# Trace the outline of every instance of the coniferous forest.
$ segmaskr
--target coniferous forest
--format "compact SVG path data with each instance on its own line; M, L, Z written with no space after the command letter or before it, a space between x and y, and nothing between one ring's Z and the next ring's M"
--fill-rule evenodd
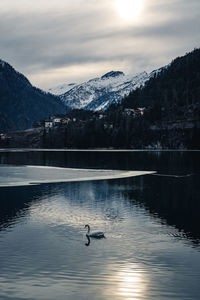
M139 88L132 92L119 104L111 105L105 112L96 112L80 110L73 110L67 113L66 117L73 119L73 122L47 130L42 128L38 137L34 137L34 142L32 146L52 148L62 147L71 148L142 148L149 149L153 148L174 149L200 149L200 49L195 49L194 51L185 55L186 56L176 58L169 66L162 68L160 72L155 73L154 77L147 82L144 87ZM31 145L30 137L21 135L21 139L14 139L15 146L21 143L25 146Z

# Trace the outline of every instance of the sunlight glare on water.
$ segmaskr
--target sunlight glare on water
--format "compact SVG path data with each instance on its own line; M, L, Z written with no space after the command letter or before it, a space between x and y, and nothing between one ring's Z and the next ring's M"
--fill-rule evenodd
M145 290L145 280L144 275L138 267L133 264L128 264L130 265L125 266L118 274L117 276L119 284L118 291L119 289L119 295L125 296L129 298L129 299L133 299L142 298L142 295L144 295L146 291Z

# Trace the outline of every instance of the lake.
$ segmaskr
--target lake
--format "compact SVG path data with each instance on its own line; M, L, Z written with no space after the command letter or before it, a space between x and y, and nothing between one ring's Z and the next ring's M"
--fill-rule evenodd
M0 157L0 222L0 299L5 300L39 299L47 300L104 299L165 300L169 299L190 300L200 300L200 152L154 151L45 151L18 150L14 151L0 150ZM92 231L100 230L105 232L106 239L87 239L84 224L90 224ZM144 171L135 177L135 171ZM68 177L68 182L62 182Z

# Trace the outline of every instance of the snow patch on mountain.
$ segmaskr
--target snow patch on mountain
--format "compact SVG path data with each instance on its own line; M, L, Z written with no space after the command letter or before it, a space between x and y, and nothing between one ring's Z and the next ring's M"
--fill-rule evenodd
M56 95L61 95L72 89L72 88L78 84L74 83L71 83L69 84L63 84L58 86L54 88L51 88L47 91L50 93Z

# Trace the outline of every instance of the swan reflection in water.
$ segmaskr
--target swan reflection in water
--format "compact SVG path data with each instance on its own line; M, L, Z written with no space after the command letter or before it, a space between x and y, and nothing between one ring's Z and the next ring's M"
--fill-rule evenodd
M90 227L88 224L84 226L86 227L84 228L88 228L88 230L86 234L86 235L88 242L84 244L87 246L91 245L90 244L90 238L100 239L105 238L104 232L99 231L93 232L90 233Z
M86 233L86 236L88 240L88 241L86 244L85 242L85 246L89 246L90 244L90 238Z

